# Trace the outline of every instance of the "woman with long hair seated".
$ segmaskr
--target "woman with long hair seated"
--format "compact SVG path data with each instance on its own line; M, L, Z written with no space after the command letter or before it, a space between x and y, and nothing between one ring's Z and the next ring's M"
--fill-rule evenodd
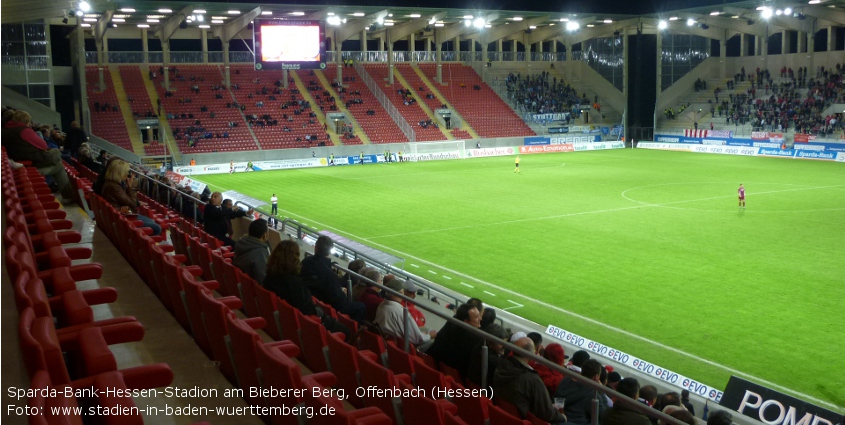
M341 332L345 334L348 340L352 337L350 329L336 320L316 306L313 301L311 292L299 276L301 267L299 245L293 240L283 240L273 249L267 262L267 270L263 285L267 290L271 291L305 315L314 315L320 317L322 323L329 332Z
M105 180L101 190L101 196L114 207L119 209L122 214L137 214L137 208L140 204L137 198L137 180L134 174L130 172L130 164L121 159L114 159L109 163L105 172ZM152 229L154 236L161 234L161 227L151 218L141 215L137 215L137 219L143 223L141 227L148 227Z

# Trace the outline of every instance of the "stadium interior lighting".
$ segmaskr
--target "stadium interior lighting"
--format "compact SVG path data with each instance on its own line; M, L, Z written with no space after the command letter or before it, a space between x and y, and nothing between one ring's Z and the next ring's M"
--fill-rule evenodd
M97 22L97 19L95 18L84 18L83 21L86 22Z
M810 4L817 4L821 3L821 0L811 0L807 3Z
M210 28L210 25L200 25L197 27L202 28L206 28L204 29Z
M271 15L274 13L271 11L263 11L262 10L261 15Z
M588 24L587 26L588 28L592 28L596 26L593 24Z
M231 15L239 15L240 13L240 11L238 10L230 10L226 12Z
M679 20L679 17L675 16L671 17L670 16L669 21L674 21Z
M385 22L384 26L393 26L396 24L393 22Z
M161 13L172 13L172 11L171 9L163 8L162 9L158 9L158 12Z
M337 16L331 16L327 17L326 21L329 25L338 26L341 24L341 19Z
M668 22L664 20L660 20L658 23L658 29L663 30L665 30L667 27L668 29Z
M480 17L478 18L476 18L473 22L473 26L477 28L482 28L484 27L486 23L484 19L485 18Z
M381 17L378 17L376 21L379 25L383 25L384 23L384 18L380 16Z
M146 21L149 23L158 23L161 21L158 19L147 19Z
M721 12L719 11L714 11L709 14L712 16L717 16L721 14Z
M781 9L777 9L775 12L775 15L779 16L783 14L783 11Z
M609 24L613 22L611 19L607 19L602 21L604 22L602 23Z
M465 15L464 14L463 19L472 20L474 19L474 16L472 15Z
M82 23L81 26L83 27L87 27L85 28L91 27L91 24L87 23Z
M200 22L203 22L204 18L203 15L199 14L201 15L197 15L196 20Z
M431 18L428 22L429 25L434 25L436 22L436 18L432 17L434 18Z
M572 32L570 31L575 31L579 29L580 28L580 24L578 22L572 21L568 21L566 24L566 30Z
M523 19L522 17L516 16L511 19L514 21L522 21Z
M695 20L691 18L688 18L686 22L687 26L693 26L695 24Z
M351 15L357 17L361 17L365 16L365 13L361 12L356 12Z
M198 9L193 11L194 14L205 14L206 12L207 11L202 9Z
M305 12L301 11L293 11L295 12L290 12L289 15L296 16L304 16L305 14Z
M82 10L78 10L75 12L76 16L80 17L84 15L84 12L80 11Z
M435 23L434 26L437 27L443 27L444 25L444 23Z
M83 1L78 4L79 9L83 11L83 12L87 12L90 11L91 7L91 6L87 1Z
M530 25L532 26L528 26L530 27L528 28L532 30L538 28L534 25Z
M421 16L421 14L410 14L409 17L412 18L420 18Z
M466 27L468 27L472 25L472 22L469 20L464 20L464 23Z
M764 19L768 19L772 17L773 15L773 10L770 8L763 8L761 11L761 17Z
M222 20L214 20L214 19L210 21L213 24L222 24L225 22Z
M791 8L787 7L788 8L785 8L783 12L784 12L785 15L792 15L793 11Z
M136 12L136 10L132 8L122 8L118 10L121 12L128 13L132 13Z
M137 27L140 28L148 28L151 26L147 24L138 24Z

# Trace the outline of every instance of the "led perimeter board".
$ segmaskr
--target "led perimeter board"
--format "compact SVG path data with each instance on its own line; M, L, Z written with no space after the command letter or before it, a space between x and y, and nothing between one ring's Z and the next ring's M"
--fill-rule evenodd
M255 19L253 23L254 33L255 59L255 69L259 70L266 69L288 69L292 70L301 69L325 69L326 65L325 36L325 26L324 21L300 20L264 19Z

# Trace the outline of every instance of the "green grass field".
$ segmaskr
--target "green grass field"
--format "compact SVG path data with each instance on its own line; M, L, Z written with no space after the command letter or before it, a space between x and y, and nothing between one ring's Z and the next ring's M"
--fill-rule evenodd
M845 164L836 163L639 150L522 155L522 173L513 174L513 157L358 166L201 176L208 184L268 200L273 191L280 196L280 212L318 229L327 229L405 258L406 270L501 308L525 305L509 310L543 325L552 324L722 389L732 373L834 410L845 411L845 369L842 357L845 340ZM747 209L738 209L736 191L740 182L747 188Z

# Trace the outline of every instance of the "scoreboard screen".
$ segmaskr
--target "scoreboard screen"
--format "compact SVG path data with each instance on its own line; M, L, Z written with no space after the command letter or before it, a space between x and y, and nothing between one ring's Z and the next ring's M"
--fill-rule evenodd
M255 68L259 70L264 69L324 69L326 60L325 43L325 24L321 21L304 21L273 19L255 19L254 24Z

